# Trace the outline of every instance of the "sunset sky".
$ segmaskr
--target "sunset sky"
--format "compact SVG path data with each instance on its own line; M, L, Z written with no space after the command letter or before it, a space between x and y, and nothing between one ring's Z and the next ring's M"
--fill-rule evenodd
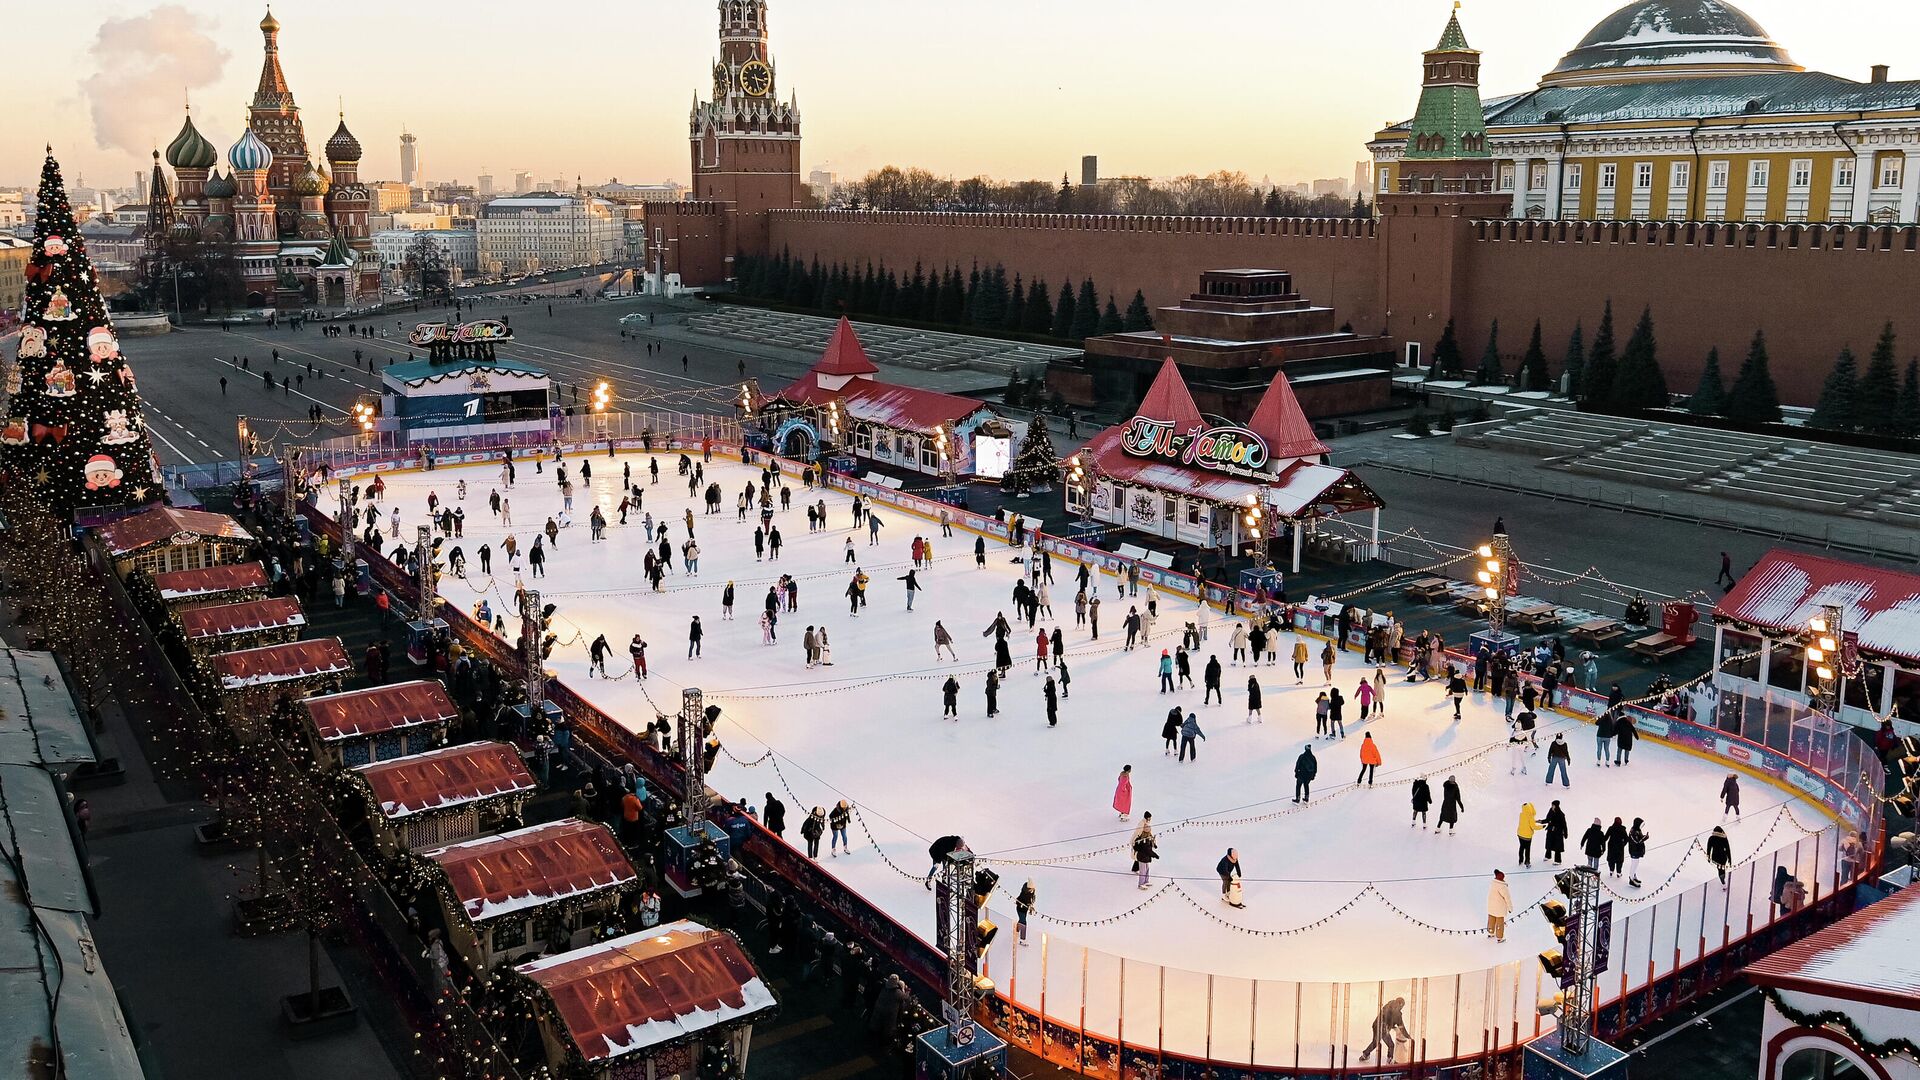
M1451 0L1210 0L1200 4L1153 0L773 0L769 11L782 97L797 89L804 116L804 165L854 177L883 164L921 165L944 174L1055 178L1096 152L1106 174L1166 175L1227 169L1280 181L1350 176L1373 130L1410 114L1419 88L1419 53L1439 37ZM333 130L337 98L367 151L362 177L397 178L397 139L404 124L418 136L428 178L470 181L485 166L506 185L514 172L644 182L687 178L686 112L695 92L708 88L718 20L714 0L498 0L428 5L414 0L282 0L282 62L316 148ZM121 187L179 127L181 95L190 92L199 129L223 151L233 142L260 68L260 3L210 0L187 6L81 0L10 11L11 52L0 74L0 185L33 183L43 143L51 141L69 176ZM1870 63L1893 63L1893 79L1920 78L1920 62L1895 44L1920 38L1920 5L1910 0L1748 0L1743 4L1804 66L1865 80ZM1483 85L1489 95L1526 89L1615 4L1610 0L1469 0L1461 14L1470 42L1484 53Z

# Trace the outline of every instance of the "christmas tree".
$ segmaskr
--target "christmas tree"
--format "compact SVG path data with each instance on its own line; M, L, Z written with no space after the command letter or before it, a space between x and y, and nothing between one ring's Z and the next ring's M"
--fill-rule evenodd
M156 477L153 456L133 375L121 354L67 197L59 167L48 150L38 193L38 212L33 251L25 271L25 309L17 362L5 368L5 387L10 408L0 426L0 459L10 473L27 478L38 496L60 513L87 506L137 506L159 500L165 489Z
M1059 463L1045 415L1037 412L1028 428L1009 470L1002 481L1003 490L1018 495L1048 491L1060 476Z

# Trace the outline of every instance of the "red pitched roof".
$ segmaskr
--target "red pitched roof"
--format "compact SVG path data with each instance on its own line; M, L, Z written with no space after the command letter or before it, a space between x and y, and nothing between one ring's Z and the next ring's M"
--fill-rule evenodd
M197 605L180 609L175 613L189 641L270 629L305 626L306 620L299 601L291 597L277 597L236 603Z
M1246 426L1265 441L1271 459L1304 458L1327 454L1330 450L1317 436L1301 408L1285 374L1278 371Z
M196 538L215 538L247 541L254 538L232 518L226 515L164 506L159 506L113 522L100 528L99 535L112 555L125 556L184 535Z
M681 921L519 966L515 970L545 990L578 1050L588 1062L597 1062L668 1043L717 1025L737 1021L777 1007L777 1002L732 934Z
M172 601L248 589L266 590L268 582L263 566L257 562L249 562L154 574L153 581L164 600Z
M1331 503L1341 513L1385 504L1348 470L1295 458L1275 457L1287 464L1276 474L1259 478L1238 476L1173 462L1128 455L1122 445L1123 424L1108 428L1090 440L1080 454L1090 458L1098 473L1108 478L1205 502L1246 505L1249 495L1284 518L1307 515L1317 507Z
M303 678L323 674L348 674L354 668L338 637L303 640L217 654L210 658L210 665L224 689L235 689Z
M635 881L637 874L608 826L579 819L566 819L419 853L439 864L453 893L470 919L478 921Z
M876 374L879 370L866 353L849 319L843 316L836 327L820 359L811 370L817 374L851 376Z
M839 390L825 390L818 385L816 370L807 373L779 393L779 399L822 406L831 401L839 401L848 416L853 419L902 430L927 433L940 426L950 427L988 406L977 399L889 383L858 379Z
M503 742L475 742L360 766L353 770L364 779L382 813L393 820L417 813L454 806L504 794L533 791L536 783L513 746Z
M1716 615L1752 625L1785 631L1804 629L1823 606L1832 605L1843 609L1842 628L1858 634L1861 648L1885 656L1920 662L1920 575L1827 557L1783 550L1769 551L1716 606Z
M1177 431L1184 432L1193 427L1204 426L1205 422L1175 362L1170 357L1165 361L1135 413L1152 419L1171 422Z
M312 727L322 741L361 737L432 723L449 723L458 717L458 711L439 681L423 680L306 698L302 703Z
M1920 951L1913 946L1920 938L1920 888L1907 887L1745 968L1752 982L1778 989L1821 995L1920 1012Z

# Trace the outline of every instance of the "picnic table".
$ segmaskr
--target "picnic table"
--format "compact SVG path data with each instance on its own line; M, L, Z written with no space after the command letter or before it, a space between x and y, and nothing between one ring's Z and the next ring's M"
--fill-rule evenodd
M1637 639L1630 643L1628 647L1631 652L1657 661L1684 650L1688 643L1663 632L1659 632Z
M1509 621L1536 630L1559 620L1559 610L1557 606L1543 601L1531 601L1508 608L1507 617Z
M1410 582L1405 589L1405 594L1422 602L1434 602L1446 596L1454 583L1445 578L1429 577Z
M1606 618L1600 618L1581 623L1572 628L1571 636L1577 640L1584 640L1596 646L1600 646L1613 639L1626 634L1627 630L1619 620Z

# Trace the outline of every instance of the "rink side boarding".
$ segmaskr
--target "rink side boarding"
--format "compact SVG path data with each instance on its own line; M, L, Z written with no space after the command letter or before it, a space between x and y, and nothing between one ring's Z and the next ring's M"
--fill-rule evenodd
M1153 964L1074 944L1071 924L1052 930L1041 911L1032 947L1015 946L1013 911L996 897L989 916L1001 929L984 962L996 986L986 1017L1007 1039L1091 1077L1246 1077L1358 1073L1385 1076L1439 1076L1500 1056L1554 1026L1534 1005L1556 988L1531 957L1450 975L1361 982L1313 982L1233 978ZM1784 812L1724 889L1711 880L1616 916L1609 969L1600 979L1596 1025L1601 1038L1616 1039L1734 978L1745 964L1848 913L1859 876L1877 861L1884 773L1864 741L1805 709L1722 694L1704 717L1682 718L1631 707L1642 736L1765 781L1826 815L1823 827L1810 831ZM940 990L942 961L924 940L755 820L723 808L714 815L745 840L739 852L752 869L773 874L896 963L931 992ZM591 753L635 765L653 782L679 787L678 766L558 680L549 680L549 697L566 711ZM945 509L956 527L1006 543L1007 527L997 520L840 475L829 475L830 487L934 522ZM325 461L336 477L416 471L418 459L396 450L361 452L316 448L305 451L308 468ZM449 603L440 611L460 640L510 674L522 670L514 648ZM732 435L728 421L691 417L656 426L655 453L698 452L702 433ZM1397 1042L1394 1065L1362 1061L1383 1004L1401 998L1408 1038ZM1058 537L1037 540L1057 558L1123 572L1129 561ZM418 600L412 577L376 553L360 548L378 584L410 603ZM1784 867L1809 890L1806 906L1788 914L1767 902L1776 867ZM1196 602L1196 582L1186 576L1143 564L1142 583ZM496 464L508 446L443 452L438 467ZM1587 720L1601 712L1604 699L1571 689L1559 712ZM1538 919L1537 897L1516 892L1510 928ZM300 507L317 531L339 541L339 524L314 505ZM1856 862L1841 859L1840 840L1856 831L1865 838L1867 854ZM604 456L606 440L561 443L568 456ZM1297 629L1322 636L1321 618L1303 610ZM740 461L736 444L713 437L712 452ZM615 439L612 448L629 455L642 451L640 439ZM1205 601L1224 608L1227 590L1209 582ZM511 447L517 459L553 453L550 447ZM1354 903L1387 902L1367 889ZM796 476L802 465L782 459L782 469ZM793 828L805 810L789 808Z

